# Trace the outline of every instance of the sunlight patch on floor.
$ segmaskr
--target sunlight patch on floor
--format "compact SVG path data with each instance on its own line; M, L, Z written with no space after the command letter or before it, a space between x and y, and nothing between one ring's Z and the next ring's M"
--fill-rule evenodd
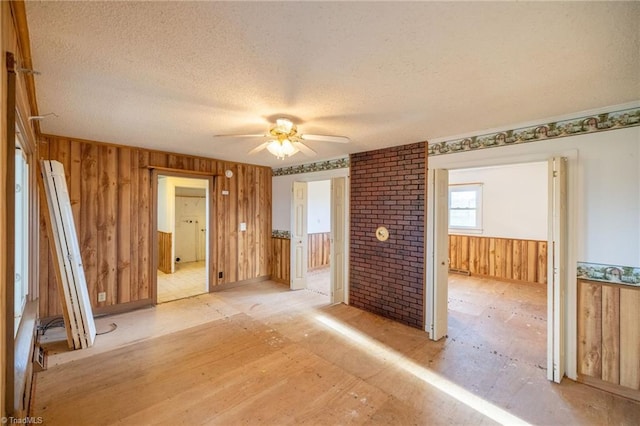
M315 319L354 343L366 350L369 355L373 355L385 361L390 361L395 363L402 369L437 389L498 423L506 425L528 425L529 423L489 402L445 378L429 370L412 360L369 337L361 332L324 315L316 315Z

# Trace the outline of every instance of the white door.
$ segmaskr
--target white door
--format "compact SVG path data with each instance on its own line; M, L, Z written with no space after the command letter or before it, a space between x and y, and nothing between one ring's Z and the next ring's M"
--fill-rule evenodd
M346 179L342 177L331 179L331 241L330 256L331 278L331 303L343 303L345 300L345 264L346 260L345 251L345 225L346 203Z
M431 340L438 340L447 335L448 319L448 191L448 171L440 169L428 169L428 176L427 201L426 208L427 212L426 235L427 242L425 266L426 270L425 315L425 330L429 333Z
M291 238L291 276L290 289L295 290L306 288L307 256L307 182L294 182L293 184Z
M549 160L549 192L548 249L548 289L547 304L548 308L547 351L547 375L549 380L559 383L565 374L564 321L564 310L566 283L566 273L565 269L566 261L566 159L561 157L554 157Z
M198 235L199 231L198 216L184 215L180 212L181 197L176 197L176 206L175 241L175 257L180 259L180 263L194 262L197 260L198 244Z

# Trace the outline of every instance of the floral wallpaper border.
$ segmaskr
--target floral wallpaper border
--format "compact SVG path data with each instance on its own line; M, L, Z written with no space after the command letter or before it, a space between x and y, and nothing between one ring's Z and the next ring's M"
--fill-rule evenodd
M634 286L640 287L640 267L632 267L603 264L599 264L584 262L578 262L577 271L577 279L586 279L610 283Z
M272 230L272 237L275 238L279 238L290 239L290 231L280 230Z
M344 168L348 168L350 165L350 161L348 157L338 159L306 164L295 166L286 167L273 169L272 176L281 176L313 172L330 170Z
M626 109L566 120L503 131L465 138L445 141L428 145L428 156L442 155L446 154L519 144L563 137L631 127L640 126L640 107Z

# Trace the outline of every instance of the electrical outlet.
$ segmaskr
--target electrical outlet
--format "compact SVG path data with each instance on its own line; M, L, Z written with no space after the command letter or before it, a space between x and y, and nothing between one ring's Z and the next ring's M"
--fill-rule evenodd
M223 277L223 272L219 272L218 277L220 279L224 278Z
M98 302L105 302L106 300L106 292L99 292L98 295Z
M34 363L36 371L43 371L47 369L47 358L46 353L43 347L41 346L37 346L35 347L34 356Z

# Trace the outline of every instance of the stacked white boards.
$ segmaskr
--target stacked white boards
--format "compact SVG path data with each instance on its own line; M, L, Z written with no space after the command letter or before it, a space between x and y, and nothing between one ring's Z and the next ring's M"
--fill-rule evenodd
M79 245L68 192L63 165L56 161L42 160L42 166L44 187L50 218L50 240L54 246L52 250L58 269L57 277L64 296L63 308L69 346L76 350L91 347L95 341L96 330L80 253Z

